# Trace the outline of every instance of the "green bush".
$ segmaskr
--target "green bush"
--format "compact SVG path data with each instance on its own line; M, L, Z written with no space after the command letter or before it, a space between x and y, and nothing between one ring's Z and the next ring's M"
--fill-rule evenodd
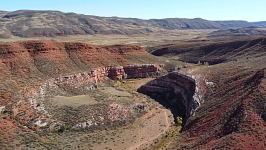
M59 133L63 133L64 131L68 129L67 125L61 125L59 129L58 130Z
M182 117L179 117L178 115L177 120L178 125L181 125L182 123Z

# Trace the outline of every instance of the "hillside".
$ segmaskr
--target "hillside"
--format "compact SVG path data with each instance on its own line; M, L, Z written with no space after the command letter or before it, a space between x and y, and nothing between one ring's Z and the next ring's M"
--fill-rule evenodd
M1 105L6 105L10 101L16 101L13 96L17 96L17 98L23 96L20 92L19 88L26 86L31 86L48 79L57 77L61 75L71 75L104 67L113 66L120 66L138 64L149 64L161 61L158 58L151 55L142 48L137 46L132 46L118 45L102 47L95 46L82 43L68 43L48 41L26 41L28 42L4 43L0 43L0 82L1 80L0 89L0 95ZM8 92L12 95L8 98L5 96Z
M266 38L257 38L249 40L251 39L230 41L212 42L191 42L176 44L167 45L151 48L152 54L158 56L165 56L176 57L180 60L192 63L204 62L208 62L210 64L215 64L230 61L236 61L237 59L244 58L249 59L247 58L252 58L260 56L265 56Z
M255 28L249 27L251 28L245 28L229 29L215 31L209 34L209 38L218 38L225 37L223 38L229 37L233 37L250 36L266 36L266 32L265 28Z
M163 46L151 49L155 55L165 57L169 59L175 59L198 64L192 67L186 66L180 66L176 68L177 71L195 78L199 86L200 100L200 106L191 117L187 120L177 141L171 148L174 149L259 149L264 150L266 145L265 140L266 127L265 121L265 105L266 101L265 92L265 79L266 72L265 68L266 48L265 38L260 38L254 39L250 38L245 40L235 40L219 42L190 42ZM169 85L169 79L165 80L165 76L157 79L160 80L149 85L149 89L153 88L155 92L160 90L165 93L169 92L176 95L171 97L170 102L176 100L179 89L182 85L176 86L175 90L169 88L176 80L172 81ZM180 103L183 104L182 101L171 107L177 107L176 110L185 110L191 108L185 105L180 109ZM169 101L169 96L163 96L162 101ZM184 81L178 78L179 84ZM187 87L191 84L186 83ZM171 79L177 79L172 77Z
M151 62L158 61L158 59L148 53L142 48L138 46L115 45L111 46L105 46L101 47L82 43L78 43L46 41L28 41L26 42L4 43L0 43L0 47L1 69L5 70L3 75L9 74L13 74L15 75L24 74L25 77L27 74L32 76L34 72L40 72L51 77L52 76L57 76L57 74L67 74L75 72L84 71L100 67L107 66L126 65L143 63L147 63Z
M195 71L193 75L199 76L207 86L204 101L194 116L189 119L184 128L184 131L176 145L177 149L260 149L260 150L264 149L266 145L265 140L266 131L265 104L266 100L265 93L265 77L266 73L265 66L265 56L263 57L247 60L242 60L238 62L233 62L210 66L201 68Z
M261 27L265 27L266 25L266 21L262 21L258 22L253 22L252 24L255 26Z
M96 34L106 34L104 35L115 34L129 35L138 34L144 34L159 30L191 29L222 29L231 28L246 27L251 26L254 24L244 21L210 21L199 18L191 19L176 18L160 19L155 19L145 20L133 18L104 17L102 17L71 13L65 13L57 11L43 11L23 10L20 10L12 12L0 11L0 38L8 38L12 35L22 37L39 37L43 36L48 37L68 35L82 35L87 34L91 35Z

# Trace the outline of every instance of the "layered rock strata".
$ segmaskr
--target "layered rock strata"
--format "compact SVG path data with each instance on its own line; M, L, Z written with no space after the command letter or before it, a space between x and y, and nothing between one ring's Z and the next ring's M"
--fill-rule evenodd
M155 77L159 75L160 73L160 67L159 65L151 64L147 64L143 65L131 65L123 66L109 67L105 67L86 72L73 75L66 76L62 76L55 79L58 83L62 83L75 84L72 82L76 82L75 85L79 85L85 83L96 83L101 80L102 80L107 77L108 77L113 80L119 80L128 78L140 78Z
M195 80L192 78L181 74L177 72L172 72L168 74L151 81L144 85L139 88L138 91L147 95L148 95L157 100L163 105L170 108L172 111L175 117L178 116L182 116L183 120L183 125L184 125L187 119L192 115L193 115L196 109L199 105L199 102L193 98L195 93L196 87Z

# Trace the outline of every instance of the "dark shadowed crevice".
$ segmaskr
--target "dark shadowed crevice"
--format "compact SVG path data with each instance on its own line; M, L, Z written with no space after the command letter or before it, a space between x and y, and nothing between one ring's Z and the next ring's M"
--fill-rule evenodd
M186 123L187 119L194 113L195 109L199 106L198 101L194 100L193 95L195 94L196 84L194 79L176 72L171 72L171 73L153 80L142 86L138 89L138 92L145 94L149 96L171 111L174 117L176 124L177 122L177 117L182 117L183 119L182 125L183 127Z

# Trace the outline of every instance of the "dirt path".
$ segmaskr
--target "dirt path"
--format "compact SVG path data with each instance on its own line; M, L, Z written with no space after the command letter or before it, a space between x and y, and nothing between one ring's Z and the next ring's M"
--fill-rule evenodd
M162 135L170 128L170 125L168 117L166 110L162 109L160 110L164 112L164 120L166 123L166 128L163 130L164 131L156 135L152 138L146 141L141 141L138 143L137 143L131 147L128 148L128 150L135 150L143 148L145 148L141 146L147 145L147 146L151 144ZM139 131L139 134L141 134L141 131Z
M123 150L135 150L142 149L149 146L154 143L155 140L159 138L170 129L171 123L172 121L169 116L170 115L170 111L166 109L157 108L154 108L148 112L137 121L133 124L129 126L124 129L120 129L116 131L103 131L103 133L104 134L98 135L102 137L102 142L95 142L95 143L91 145L91 149L96 150L102 149ZM107 132L109 133L104 133Z

